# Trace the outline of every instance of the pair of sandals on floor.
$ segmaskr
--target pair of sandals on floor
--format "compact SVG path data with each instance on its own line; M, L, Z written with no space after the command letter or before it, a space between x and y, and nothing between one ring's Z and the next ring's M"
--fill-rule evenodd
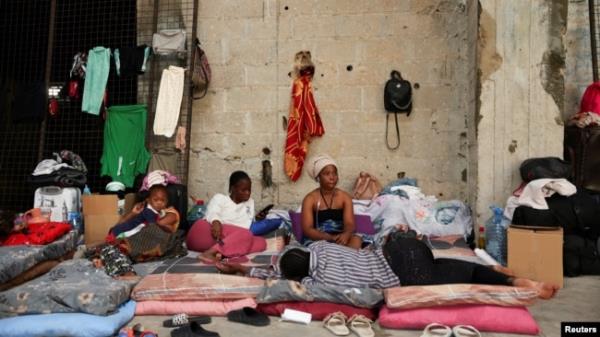
M480 333L475 327L468 325L457 325L451 328L448 326L438 323L432 323L427 325L423 331L422 337L481 337Z
M163 322L163 326L171 328L178 327L171 332L171 337L196 337L200 336L205 337L218 337L220 336L218 332L210 331L205 329L200 325L204 324L208 324L211 322L211 318L207 316L189 317L186 313L175 315L170 319ZM248 307L243 307L242 309L230 311L227 315L228 320L234 322L256 326L266 326L270 324L270 320L268 316L255 310L254 308Z
M326 316L323 322L325 328L337 336L345 336L350 334L350 332L354 332L358 337L374 337L375 335L372 326L373 321L363 315L354 315L349 319L344 313L337 311Z

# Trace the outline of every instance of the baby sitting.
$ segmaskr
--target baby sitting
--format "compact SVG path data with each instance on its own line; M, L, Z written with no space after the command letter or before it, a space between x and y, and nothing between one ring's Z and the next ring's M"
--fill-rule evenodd
M146 205L142 202L136 204L130 212L123 216L120 222L109 230L109 235L117 239L130 237L140 231L146 224L155 223L164 230L168 232L173 232L177 227L179 217L176 210L172 208L167 208L168 202L167 188L162 185L154 185L149 190L149 194L145 201Z

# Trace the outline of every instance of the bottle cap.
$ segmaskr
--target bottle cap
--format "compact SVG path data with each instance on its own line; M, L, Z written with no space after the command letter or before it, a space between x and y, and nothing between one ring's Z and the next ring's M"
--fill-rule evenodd
M484 227L480 226L479 228L479 232L484 232Z
M196 200L196 205L204 205L204 200L200 199Z

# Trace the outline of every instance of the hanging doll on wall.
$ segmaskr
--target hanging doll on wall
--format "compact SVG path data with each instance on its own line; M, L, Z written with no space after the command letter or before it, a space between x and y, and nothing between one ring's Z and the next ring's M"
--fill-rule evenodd
M301 173L311 137L323 135L325 131L314 99L311 82L316 68L312 62L310 51L301 51L296 53L294 63L294 68L292 74L293 80L285 150L284 168L286 173L292 181L296 181L299 177Z

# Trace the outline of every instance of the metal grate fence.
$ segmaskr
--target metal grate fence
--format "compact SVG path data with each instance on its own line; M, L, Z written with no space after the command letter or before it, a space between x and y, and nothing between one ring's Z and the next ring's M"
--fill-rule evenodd
M26 181L40 159L52 157L53 153L67 148L80 155L88 167L88 185L94 192L101 192L110 178L100 176L100 159L102 154L104 122L103 114L96 116L81 112L81 99L68 99L57 92L65 89L75 54L99 46L111 48L130 47L144 44L151 46L153 33L161 29L182 28L187 32L187 52L179 57L153 55L147 65L148 69L145 74L137 76L117 76L112 61L107 87L108 106L127 104L148 104L147 146L150 151L165 150L172 151L176 159L176 174L185 182L187 178L187 153L174 150L174 138L152 135L152 126L162 70L172 64L187 68L191 55L195 7L195 0L0 0L0 63L0 207L23 211L32 206L34 188ZM45 93L58 96L59 110L56 115L48 115L46 97L34 117L19 120L15 104L23 104L15 99L22 86L41 84ZM189 130L189 85L186 79L179 124Z

